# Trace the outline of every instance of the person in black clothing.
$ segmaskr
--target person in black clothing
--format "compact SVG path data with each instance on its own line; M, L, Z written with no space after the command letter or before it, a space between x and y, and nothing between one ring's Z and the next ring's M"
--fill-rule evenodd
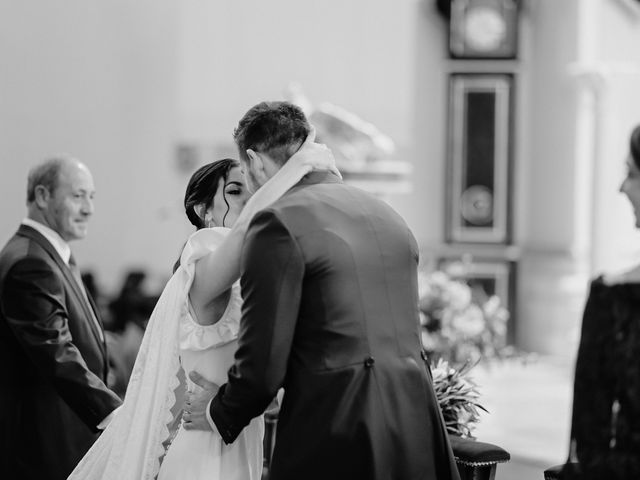
M576 363L571 438L570 458L563 470L562 479L600 479L615 480L640 478L640 265L621 274L610 276L600 276L592 282L584 312L581 337ZM626 161L628 172L619 190L628 197L633 209L636 221L636 227L640 228L640 124L631 132L630 151Z

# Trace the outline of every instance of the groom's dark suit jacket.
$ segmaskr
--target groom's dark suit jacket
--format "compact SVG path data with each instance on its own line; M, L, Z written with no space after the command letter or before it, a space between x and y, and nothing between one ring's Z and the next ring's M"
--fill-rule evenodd
M280 387L285 389L270 472L270 480L458 479L458 473L427 368L423 359L419 329L417 278L418 252L416 240L402 218L385 203L356 188L344 184L334 174L317 172L309 175L272 206L257 214L249 227L243 252L241 285L244 302L238 350L228 381L212 401L210 413L226 443L232 442L251 418L262 413Z
M52 480L65 479L97 437L97 426L120 402L119 398L106 387L107 361L105 346L90 315L95 306L85 300L69 269L52 246L40 233L23 224L0 252L0 477L18 480Z

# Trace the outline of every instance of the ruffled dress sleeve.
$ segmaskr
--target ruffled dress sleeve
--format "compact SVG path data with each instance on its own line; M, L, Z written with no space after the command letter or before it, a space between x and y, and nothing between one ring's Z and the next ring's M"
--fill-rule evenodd
M213 325L202 325L197 322L193 308L188 302L188 314L184 316L180 323L179 334L179 344L180 350L198 351L220 346L235 340L238 335L241 312L241 301L239 281L232 286L229 302L221 318ZM198 230L189 238L181 256L180 265L193 280L196 261L216 249L228 233L229 228L216 227Z

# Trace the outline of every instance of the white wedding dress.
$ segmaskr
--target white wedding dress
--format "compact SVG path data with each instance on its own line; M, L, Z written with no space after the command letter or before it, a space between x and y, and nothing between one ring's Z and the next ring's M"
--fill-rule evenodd
M218 247L230 229L210 228L197 231L189 239L182 252L180 266L167 284L149 320L129 383L123 404L111 422L68 478L72 480L231 480L259 480L262 474L264 425L262 416L253 419L233 444L226 445L218 434L211 431L187 431L180 427L167 452L164 446L170 436L169 426L175 422L171 411L176 403L175 393L180 386L179 369L183 368L187 375L194 370L207 379L219 385L226 383L228 369L233 363L241 314L241 300L238 282L233 285L228 305L224 314L217 323L208 326L198 325L190 311L188 294L193 281L196 261ZM189 389L199 388L187 380Z
M262 474L264 421L262 416L253 419L230 446L225 444L219 434L211 432L179 429L162 463L158 480L176 480L180 479L201 480L259 480ZM208 380L218 385L226 383L228 369L232 366L237 345L237 337L241 312L241 300L238 282L233 286L228 306L220 320L212 325L201 325L197 323L192 309L180 320L179 343L181 365L187 377L188 389L199 388L191 383L188 377L189 372L196 371ZM200 256L199 249L195 249L189 259L183 257L182 261L192 262ZM203 230L197 236L206 238L211 236L211 231ZM200 239L192 237L191 244Z

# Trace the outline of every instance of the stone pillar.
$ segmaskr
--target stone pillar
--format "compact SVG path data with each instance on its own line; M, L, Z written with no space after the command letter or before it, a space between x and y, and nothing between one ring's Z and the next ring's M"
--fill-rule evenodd
M636 64L625 61L635 55L635 51L625 54L623 50L637 44L637 27L640 17L614 3L601 0L576 0L561 2L542 0L536 6L537 22L535 32L539 35L532 55L531 80L532 113L530 135L533 143L527 163L528 195L522 212L526 212L522 238L522 254L519 272L519 299L517 343L527 350L572 357L575 353L589 281L598 274L629 268L639 261L638 239L628 201L616 191L624 175L623 163L628 151L628 136L632 127L640 121L636 107L638 103L637 82L640 72ZM561 8L563 14L550 19L551 11L558 15Z
M596 97L591 75L576 75L569 66L590 61L596 40L597 0L572 0L560 2L543 0L530 3L533 38L530 54L530 89L527 93L532 100L526 124L530 127L526 137L531 144L526 152L524 174L526 185L520 224L522 252L518 272L518 300L516 344L526 350L572 358L576 350L582 313L590 275L590 258L592 231L593 169L598 150L596 111Z

